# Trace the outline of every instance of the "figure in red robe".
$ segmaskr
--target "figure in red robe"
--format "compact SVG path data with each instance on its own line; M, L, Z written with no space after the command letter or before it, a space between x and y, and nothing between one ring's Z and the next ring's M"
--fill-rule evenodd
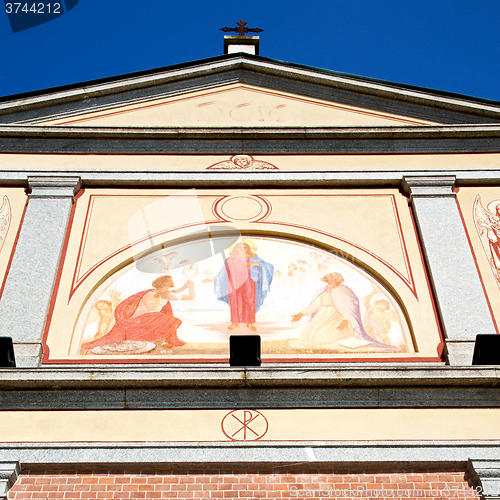
M139 292L124 300L117 306L114 313L115 319L115 324L111 330L103 336L82 345L81 349L88 350L101 345L127 340L133 340L152 341L163 340L163 346L181 346L186 343L178 338L177 331L182 321L174 316L169 299L176 300L193 300L195 295L193 282L189 280L183 287L177 290L173 290L174 285L171 276L161 276L152 282L153 289ZM179 295L185 288L189 288L189 294Z
M225 261L224 266L214 279L204 281L215 281L215 292L218 299L228 304L230 308L231 323L227 329L233 330L241 323L246 324L249 329L253 331L257 330L255 317L268 293L273 277L274 267L257 256L256 251L256 245L250 240L236 243L230 251L230 255Z

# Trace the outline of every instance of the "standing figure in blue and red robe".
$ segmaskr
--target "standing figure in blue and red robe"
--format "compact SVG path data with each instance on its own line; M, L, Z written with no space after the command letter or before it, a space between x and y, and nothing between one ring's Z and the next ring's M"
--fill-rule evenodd
M244 240L236 243L229 252L230 254L221 270L212 281L215 281L215 292L218 299L224 302L230 306L231 322L228 329L235 329L240 323L245 324L252 331L257 331L255 316L264 302L270 287L273 278L274 266L265 262L255 254L257 248L254 242L250 240Z

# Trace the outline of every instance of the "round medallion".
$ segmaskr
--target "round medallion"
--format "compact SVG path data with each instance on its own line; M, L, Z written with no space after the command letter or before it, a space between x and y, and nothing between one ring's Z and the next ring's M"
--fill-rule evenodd
M239 197L233 197L223 201L220 209L225 218L232 220L251 220L260 216L264 210L262 203L257 198L241 196Z
M262 413L255 410L234 410L227 414L223 419L221 425L222 431L231 441L253 441L261 439L268 432L268 422Z

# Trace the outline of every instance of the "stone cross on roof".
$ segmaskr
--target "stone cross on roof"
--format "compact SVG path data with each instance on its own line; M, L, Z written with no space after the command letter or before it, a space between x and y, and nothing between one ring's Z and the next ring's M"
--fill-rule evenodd
M238 27L234 28L225 27L220 29L222 31L226 32L230 32L234 31L238 33L238 36L244 37L248 32L253 32L258 33L263 31L265 31L259 28L246 28L247 22L240 20L241 21L237 22Z

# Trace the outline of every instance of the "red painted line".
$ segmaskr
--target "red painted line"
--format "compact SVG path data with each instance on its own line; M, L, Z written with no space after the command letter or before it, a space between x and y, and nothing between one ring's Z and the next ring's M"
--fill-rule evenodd
M4 289L8 275L11 266L15 251L21 231L29 201L29 198L26 198L26 200L18 227L17 232L11 251L7 266L5 272L2 284L0 290L0 299L3 294Z
M81 188L75 197L74 203L71 208L70 216L68 222L64 241L62 249L55 281L54 287L51 298L43 335L42 340L43 351L42 360L42 364L47 363L50 356L50 349L47 343L47 338L58 292L62 273L66 256L69 241L78 199L84 192L84 188Z

